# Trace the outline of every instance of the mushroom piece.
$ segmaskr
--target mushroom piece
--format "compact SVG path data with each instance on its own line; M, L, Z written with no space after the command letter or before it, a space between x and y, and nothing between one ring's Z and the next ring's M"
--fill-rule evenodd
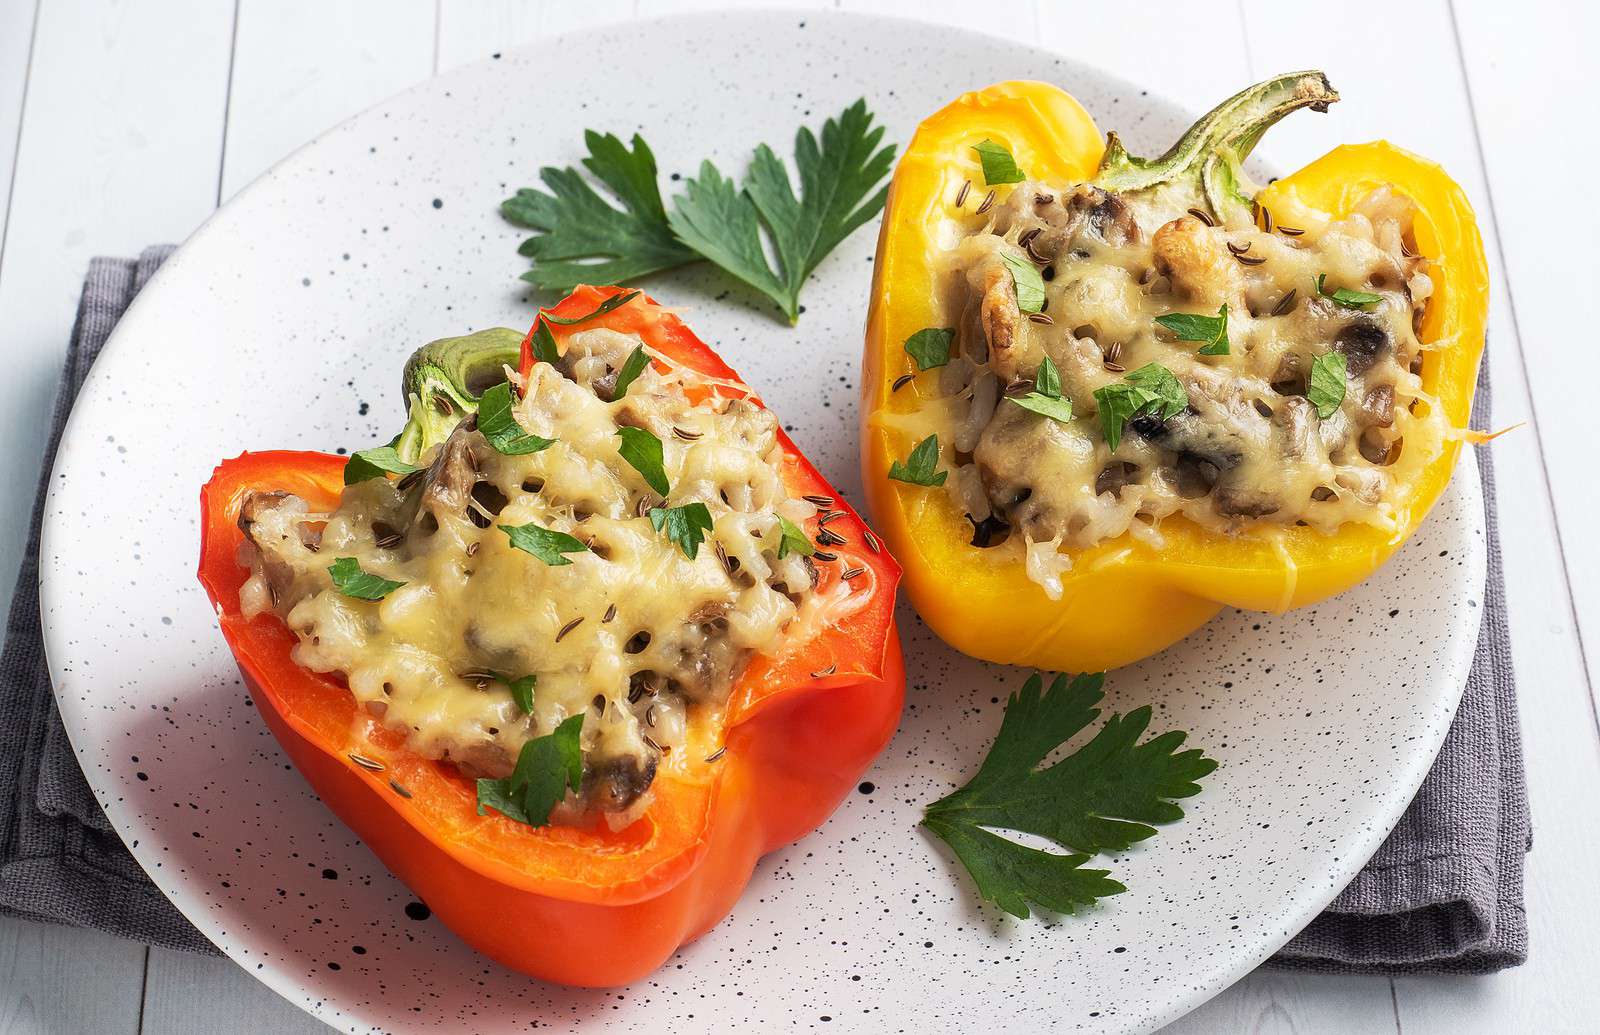
M1279 446L1282 456L1291 459L1300 459L1312 454L1319 427L1313 420L1316 410L1314 405L1304 397L1295 396L1289 398L1273 413L1272 422L1279 435Z
M1234 486L1219 486L1214 494L1213 503L1218 513L1225 516L1248 517L1261 517L1271 515L1281 508L1281 502L1275 497L1265 492Z
M971 514L964 515L973 526L973 533L969 545L980 548L987 548L999 545L1009 538L1011 527L1003 520L992 513L981 519L974 519Z
M1375 385L1366 390L1357 409L1363 423L1378 427L1390 427L1394 416L1394 390L1392 385Z
M580 794L591 806L608 812L625 810L643 795L650 788L657 770L657 758L647 747L642 753L619 755L593 761L585 771Z
M1119 247L1137 243L1140 237L1140 229L1131 209L1120 195L1090 185L1080 185L1067 203L1069 213L1085 215L1089 230L1108 244Z
M1382 325L1369 319L1357 319L1348 324L1338 332L1333 345L1334 350L1345 356L1347 369L1351 375L1358 376L1364 373L1374 365L1381 354L1391 346L1388 333Z
M1058 199L1053 195L1030 191L1014 193L1013 198L1021 197L1017 221L1025 225L1035 220L1041 223L1019 235L1018 242L1036 262L1052 262L1064 253L1086 251L1086 245L1096 241L1119 247L1137 243L1142 235L1131 207L1119 195L1085 183L1074 189L1071 194Z
M1246 451L1245 444L1239 436L1225 428L1205 421L1190 409L1164 421L1151 414L1142 414L1131 419L1127 426L1132 431L1161 448L1191 454L1210 463L1222 472L1232 470L1242 462Z
M448 750L441 756L441 761L453 763L462 775L470 779L484 778L497 779L510 775L515 766L514 758L500 745L492 741L481 741L461 748Z
M456 428L440 447L437 454L421 479L422 486L413 520L418 520L426 513L431 513L436 520L444 517L465 515L473 488L479 480L479 473L471 449L471 433L477 429L475 417L469 419Z
M296 576L294 568L277 553L285 544L269 541L260 525L274 512L288 506L304 512L304 504L297 498L286 491L249 492L241 504L237 524L243 534L256 548L272 602L275 607L290 599ZM320 530L317 536L320 543ZM296 538L303 538L303 533Z
M1103 495L1109 493L1120 500L1122 489L1133 481L1141 469L1135 464L1124 461L1113 461L1105 466L1096 477L1095 488L1096 495Z

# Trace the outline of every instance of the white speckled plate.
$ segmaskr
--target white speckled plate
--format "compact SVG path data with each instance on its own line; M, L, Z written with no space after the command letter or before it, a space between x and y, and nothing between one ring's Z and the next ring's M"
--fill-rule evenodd
M1412 544L1362 587L1320 607L1280 617L1226 613L1183 644L1109 679L1113 707L1155 704L1157 729L1182 728L1223 763L1182 823L1109 863L1131 891L1074 920L1019 923L980 906L949 854L915 829L920 807L972 772L1024 672L957 657L904 612L911 702L898 736L861 788L819 832L765 860L731 917L646 982L610 992L564 990L529 980L478 957L445 931L309 791L253 711L196 580L198 489L218 460L246 449L362 447L390 436L400 420L399 365L417 343L487 325L529 322L516 230L500 222L496 203L543 165L575 162L585 126L645 133L668 175L688 171L705 154L737 169L759 139L786 147L791 126L830 114L864 94L902 143L918 119L961 91L1009 77L1061 82L1136 146L1162 148L1210 98L1160 100L1065 57L941 27L837 15L760 13L669 19L557 40L429 82L329 132L242 193L184 246L128 313L85 388L60 454L45 526L44 621L59 705L86 774L120 834L165 894L237 963L315 1015L347 1031L524 1030L535 1023L590 1032L814 1028L1042 1031L1147 1029L1190 1009L1256 965L1315 914L1374 850L1420 782L1453 714L1475 639L1485 562L1478 479L1470 460ZM856 498L856 376L874 235L863 230L826 261L806 291L807 312L793 331L720 276L701 271L656 277L645 286L673 305L754 384L834 483Z

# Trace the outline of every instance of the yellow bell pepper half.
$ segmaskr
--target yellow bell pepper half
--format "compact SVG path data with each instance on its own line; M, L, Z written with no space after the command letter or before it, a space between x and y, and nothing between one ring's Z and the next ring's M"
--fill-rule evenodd
M1447 436L1405 474L1395 532L1353 524L1330 536L1306 527L1277 527L1259 534L1217 535L1176 516L1163 522L1159 548L1124 536L1072 553L1060 600L1052 600L1028 577L1017 553L972 547L972 525L946 492L887 479L891 461L905 458L915 441L894 418L918 409L923 377L894 390L894 381L916 369L903 349L908 336L923 328L956 325L936 286L937 257L959 234L956 201L963 190L987 193L974 145L988 138L1006 147L1034 180L1060 183L1099 181L1114 190L1117 180L1169 158L1187 145L1213 146L1195 138L1205 118L1161 160L1129 160L1113 135L1110 155L1092 118L1067 92L1046 83L1012 81L964 95L922 122L893 177L881 230L865 343L862 452L864 483L878 530L904 568L904 586L926 623L955 648L981 659L1053 670L1090 671L1127 664L1174 644L1226 606L1278 612L1320 601L1369 577L1410 536L1443 492L1458 456L1459 438ZM1424 388L1458 428L1466 425L1483 345L1488 295L1487 267L1473 213L1461 188L1436 164L1385 142L1343 146L1255 194L1254 201L1280 223L1307 228L1343 217L1372 189L1386 183L1417 205L1414 235L1436 286L1422 325ZM1258 93L1277 83L1287 103L1226 146L1224 167L1208 170L1205 195L1217 206L1213 180L1248 205L1231 174L1267 125L1297 106L1323 107L1337 98L1320 73L1299 73L1251 89ZM1246 90L1212 114L1248 99ZM1326 91L1308 100L1305 89Z

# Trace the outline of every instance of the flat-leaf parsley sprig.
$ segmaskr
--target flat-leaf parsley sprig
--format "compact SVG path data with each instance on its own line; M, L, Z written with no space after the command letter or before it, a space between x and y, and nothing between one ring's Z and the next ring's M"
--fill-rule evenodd
M820 142L807 126L796 131L794 163L799 175L798 196L784 164L767 144L758 145L741 184L706 160L668 207L661 199L654 155L642 138L635 133L631 148L613 134L585 133L589 155L581 163L624 207L612 205L575 169L543 168L539 175L547 190L524 188L502 203L501 212L511 223L541 231L518 249L534 263L522 277L544 289L566 292L580 283L617 283L705 258L775 301L792 324L798 319L800 289L822 259L846 237L882 211L888 187L880 185L893 165L895 145L880 145L884 132L861 99L823 125Z
M1179 750L1187 735L1175 730L1139 743L1152 717L1148 706L1108 718L1090 741L1046 768L1038 768L1045 758L1099 717L1104 673L1056 677L1046 692L1037 673L1009 698L999 733L977 774L963 787L926 807L922 825L948 844L971 875L981 895L1020 919L1030 917L1028 902L1065 915L1127 889L1105 870L1084 868L1094 854L1122 850L1157 833L1154 824L1173 823L1184 815L1174 800L1198 794L1198 781L1218 766L1199 749ZM993 832L996 828L1038 835L1068 850L1067 855L1031 848Z

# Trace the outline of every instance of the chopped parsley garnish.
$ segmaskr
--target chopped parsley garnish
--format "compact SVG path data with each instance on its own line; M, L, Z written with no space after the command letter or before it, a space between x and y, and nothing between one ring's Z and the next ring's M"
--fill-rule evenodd
M334 587L342 594L353 598L370 601L382 600L390 593L407 584L403 581L390 580L364 571L355 557L340 557L327 569L331 576Z
M392 444L358 451L352 454L344 469L344 484L350 485L374 478L381 477L386 473L404 475L419 470L416 466L401 460Z
M702 162L698 177L686 179L684 192L676 197L667 220L679 239L720 267L774 300L793 324L798 318L798 295L807 277L839 242L882 210L888 187L873 189L890 171L895 151L893 144L878 148L885 129L875 126L863 100L858 100L837 118L825 121L820 144L807 126L797 132L794 155L802 190L796 198L787 169L769 146L758 145L740 190L708 160ZM761 232L762 227L779 262L776 270L769 261Z
M945 365L949 362L951 347L955 333L953 328L936 328L930 327L918 331L908 337L904 344L905 351L916 362L918 369L923 371Z
M1042 358L1035 380L1035 389L1021 396L1008 396L1013 403L1062 423L1068 422L1072 415L1071 401L1062 397L1058 370L1047 355Z
M612 394L613 401L623 399L631 385L640 375L649 364L650 358L643 345L639 345L628 356L618 374Z
M781 533L777 554L779 560L792 553L811 557L815 552L815 546L801 527L780 515L778 519Z
M1103 432L1109 448L1113 451L1117 450L1125 424L1134 417L1149 414L1165 421L1183 411L1188 406L1188 398L1185 390L1172 372L1159 364L1151 363L1125 375L1125 382L1104 386L1093 393L1097 403Z
M582 323L617 309L639 296L641 292L634 290L616 294L603 301L593 310L586 314L568 318L557 317L548 313L541 313L541 319L557 325L570 326Z
M506 455L526 455L544 450L557 441L526 432L514 416L512 387L508 382L500 382L487 389L479 400L478 417L478 428L496 451Z
M528 675L520 678L505 680L514 701L522 712L526 714L531 714L533 710L533 694L536 684L536 675Z
M1008 148L988 138L971 148L978 154L982 167L985 185L990 186L1021 182L1025 177Z
M645 429L628 426L618 428L617 435L622 441L619 447L619 452L623 459L639 473L652 490L664 498L669 494L669 483L664 468L664 454L662 441Z
M501 204L502 215L511 223L543 232L524 241L518 251L534 263L521 277L543 289L565 293L582 283L618 284L697 260L697 254L672 234L657 183L657 168L653 154L640 135L633 135L631 151L616 135L585 132L589 155L582 163L624 207L620 210L601 197L575 168L543 168L539 175L548 192L525 187Z
M1203 343L1197 352L1202 355L1229 355L1230 345L1227 332L1228 322L1228 305L1223 303L1216 317L1185 313L1173 313L1156 317L1154 322L1174 333L1179 340Z
M1382 296L1374 293L1343 288L1339 288L1330 292L1325 289L1326 273L1318 274L1316 285L1318 294L1333 300L1336 304L1349 308L1363 309L1368 306L1382 301Z
M660 195L655 159L646 143L635 133L631 150L615 135L586 132L589 155L582 163L623 206L620 210L595 191L577 169L543 168L539 174L547 191L525 187L501 205L508 221L543 232L524 242L518 251L534 261L524 278L547 290L567 291L580 283L617 283L705 258L775 301L792 323L798 318L800 289L821 260L844 238L881 212L888 188L877 186L890 172L896 148L879 144L884 134L862 100L825 122L820 139L804 126L795 137L795 159L800 187L799 197L781 159L765 144L758 146L741 184L725 176L708 160L673 199L670 214Z
M518 526L501 525L497 526L508 535L512 546L539 559L549 566L563 566L573 563L564 554L588 551L588 546L582 541L568 534L543 528L533 523Z
M689 559L695 559L706 532L713 528L712 518L706 505L700 501L671 508L655 508L649 511L649 517L653 527L659 533L663 533L676 544Z
M1018 306L1023 313L1037 313L1043 310L1045 299L1044 281L1040 272L1029 259L1018 257L1006 252L1001 252L999 257L1012 274Z
M1127 889L1104 870L1083 867L1094 854L1121 851L1156 834L1155 824L1173 823L1184 815L1174 801L1199 793L1198 781L1218 766L1199 749L1179 750L1187 735L1174 730L1138 744L1152 717L1148 706L1108 718L1090 741L1046 768L1037 768L1046 758L1098 718L1104 674L1059 675L1042 694L1042 680L1036 673L1008 700L999 732L979 770L965 786L927 807L921 824L948 844L972 877L981 897L1020 919L1030 917L1029 903L1065 915ZM996 828L1040 836L1067 850L1066 855L1029 847L993 832Z
M559 361L560 355L553 335L543 316L537 318L530 342L532 352L536 360L549 364L554 365Z
M1346 395L1347 383L1346 378L1347 364L1345 355L1338 352L1329 352L1315 357L1309 374L1307 386L1307 399L1315 406L1319 419L1326 420L1338 411Z
M504 779L477 779L477 813L483 816L491 808L512 820L537 828L547 824L552 811L564 798L568 789L576 791L581 786L583 768L580 736L585 715L581 712L561 722L551 734L528 741L521 749L513 773Z
M898 459L891 462L887 478L907 483L931 487L943 486L949 472L935 472L940 454L936 435L930 435L914 448L903 465Z

